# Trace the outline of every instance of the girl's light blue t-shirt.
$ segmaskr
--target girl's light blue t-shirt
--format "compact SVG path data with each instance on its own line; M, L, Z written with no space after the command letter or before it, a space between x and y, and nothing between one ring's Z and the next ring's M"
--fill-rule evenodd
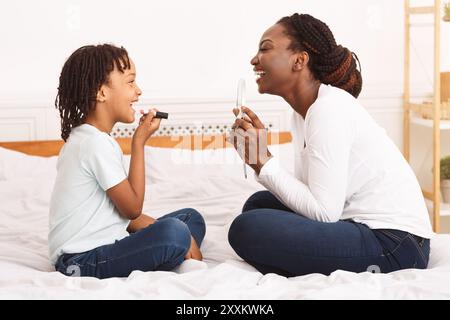
M60 255L85 252L107 244L111 244L129 235L126 229L130 221L122 217L111 200L105 192L127 178L127 171L124 165L122 150L116 140L93 126L86 124L73 128L69 138L60 153L57 165L57 175L51 199L49 219L49 251L50 259L54 265Z

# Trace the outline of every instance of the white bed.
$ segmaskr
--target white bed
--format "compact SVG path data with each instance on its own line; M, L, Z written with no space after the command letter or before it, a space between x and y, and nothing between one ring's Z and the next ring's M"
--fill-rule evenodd
M235 216L239 214L243 203L254 192L262 189L251 176L245 181L241 163L235 156L234 150L198 151L153 148L147 147L147 191L143 211L155 217L183 207L194 207L203 214L207 223L207 233L201 250L209 268L185 273L165 272L134 272L127 278L102 279L67 277L54 271L48 260L47 251L48 213L49 200L56 172L55 167L56 157L47 158L33 157L9 150L0 148L0 299L326 299L450 299L450 235L436 235L431 242L431 257L428 270L404 270L390 274L354 273L338 271L329 276L315 274L290 279L273 274L263 275L241 260L233 251L226 240L229 225ZM282 155L283 162L287 164L292 157L291 144L271 148L274 152Z

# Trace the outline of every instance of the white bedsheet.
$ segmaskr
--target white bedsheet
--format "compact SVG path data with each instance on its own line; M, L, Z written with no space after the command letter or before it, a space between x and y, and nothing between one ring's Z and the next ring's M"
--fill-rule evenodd
M450 235L437 235L432 240L431 258L428 270L405 270L389 274L354 273L338 271L329 276L315 274L290 279L273 274L263 276L239 258L228 244L227 235L229 224L239 212L244 201L254 192L263 188L252 179L245 180L236 176L200 176L197 182L188 178L174 177L166 181L147 185L147 196L144 205L144 212L156 217L183 207L194 207L203 214L207 223L207 231L202 250L208 269L179 274L172 272L133 272L128 278L100 279L67 277L54 271L48 260L47 251L48 209L50 195L56 172L49 170L41 175L4 180L0 180L0 299L195 299L450 299Z

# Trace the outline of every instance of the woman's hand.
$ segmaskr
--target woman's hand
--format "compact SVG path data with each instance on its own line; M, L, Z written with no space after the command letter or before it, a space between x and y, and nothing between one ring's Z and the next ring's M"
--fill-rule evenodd
M142 109L141 112L142 115L139 121L139 126L137 127L133 136L133 142L136 142L144 144L149 139L152 134L158 130L162 119L154 118L158 109L153 108L146 114Z
M267 146L267 131L264 125L253 111L246 107L242 107L242 109L245 114L244 118L240 119L236 119L232 128L233 132L231 138L234 146L243 160L259 175L260 171L265 164L272 156ZM235 115L239 115L239 109L234 109L233 111Z

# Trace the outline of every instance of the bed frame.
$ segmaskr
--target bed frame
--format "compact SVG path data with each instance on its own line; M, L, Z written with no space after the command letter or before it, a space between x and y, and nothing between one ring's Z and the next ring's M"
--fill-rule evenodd
M178 148L194 150L203 149L207 149L228 148L233 146L226 141L226 137L223 133L222 135L199 135L177 136L158 136L152 137L147 141L146 145L155 147L168 148ZM49 140L47 141L35 141L13 142L0 142L0 147L21 152L30 155L48 157L58 155L64 143L62 140ZM290 132L280 132L278 133L270 133L268 139L269 145L274 144L282 144L292 142L292 137ZM116 138L124 153L124 154L131 154L131 138Z

